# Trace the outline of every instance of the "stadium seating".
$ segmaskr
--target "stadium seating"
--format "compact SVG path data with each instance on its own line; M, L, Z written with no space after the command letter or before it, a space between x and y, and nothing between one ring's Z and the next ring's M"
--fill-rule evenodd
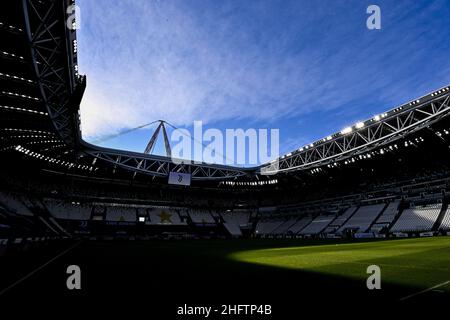
M92 208L92 206L84 204L73 203L57 200L49 199L45 199L44 203L48 210L54 217L58 219L71 220L90 220Z
M225 222L224 225L227 230L230 234L230 235L235 236L242 236L242 232L239 226L240 225L234 224L236 223Z
M375 232L379 232L384 228L389 226L394 220L398 212L399 201L394 201L390 203L389 204L381 215L375 222L371 228L370 231Z
M112 207L107 207L106 210L106 221L128 222L136 222L137 218L136 213L136 209L131 207L114 206Z
M445 231L450 230L450 212L439 216L439 205L432 214L433 205L405 210L402 216L397 218L400 200L389 203L382 212L384 204L356 206L361 202L378 200L387 201L394 198L398 199L401 195L389 195L384 191L371 194L355 193L345 196L328 198L286 207L264 207L260 221L255 215L256 230L249 224L250 212L246 209L227 211L220 209L213 211L205 204L203 209L190 209L196 200L184 207L177 205L169 209L163 202L156 204L140 198L133 199L133 194L109 193L103 192L97 195L86 197L79 193L86 190L67 188L66 194L62 192L64 185L55 192L53 187L49 185L47 195L39 196L38 190L33 190L31 198L28 194L6 191L0 192L0 207L6 212L42 216L45 220L41 219L40 224L54 233L64 234L66 230L72 234L85 234L98 232L97 226L101 226L101 221L105 221L112 232L117 232L114 228L116 224L110 222L121 222L134 225L138 220L148 225L158 225L169 226L173 225L188 226L205 225L211 227L224 226L207 232L223 236L230 235L236 237L244 236L242 227L245 227L245 235L252 232L257 235L281 236L294 234L303 236L316 235L343 236L343 232L348 228L360 232L366 231L370 226L370 231L377 233L386 231L397 232L429 231L440 222L439 230ZM166 230L148 227L150 228L136 228L136 233L158 234ZM166 231L194 233L201 229L193 228L181 229L169 227ZM79 224L71 223L66 220L92 220L96 220L96 224ZM424 188L423 183L412 191L429 192L428 182ZM340 215L317 214L323 212L342 212L342 208L348 208ZM389 187L388 192L398 192L399 186ZM420 203L429 203L429 199L421 198ZM46 210L56 219L46 217ZM131 235L135 229L126 229ZM437 188L444 188L441 181ZM65 199L80 199L72 202ZM388 229L394 224L393 230ZM450 184L450 179L445 184Z
M334 234L337 230L338 229L340 228L336 226L329 225L329 226L325 228L322 232L324 234Z
M448 207L444 215L443 219L439 228L439 230L446 230L444 231L450 230L450 207Z
M249 213L247 212L226 212L221 215L224 220L224 225L231 235L236 236L241 236L242 234L240 226L247 226L249 222Z
M275 235L279 235L286 234L290 227L294 225L297 222L298 218L292 218L285 221L271 232L271 233Z
M344 213L337 217L330 223L329 228L332 229L339 229L349 218L354 212L356 209L356 207L352 206L348 208L347 208Z
M258 235L266 235L270 234L278 227L285 222L285 220L277 219L278 220L267 219L263 219L258 222L255 232Z
M299 232L299 234L304 235L313 235L318 234L326 228L331 222L334 218L334 216L330 215L319 215L319 216L315 218L312 222Z
M234 223L240 226L244 225L248 225L250 213L248 212L236 211L232 211L234 212L226 212L221 214L221 216L225 221L226 222Z
M390 232L402 232L425 231L430 231L432 228L438 217L442 207L442 204L434 204L421 207L412 208L404 210L404 211L391 229Z
M376 221L376 223L391 223L394 219L398 212L399 201L395 201L390 203L382 214Z
M361 206L351 217L344 225L342 225L338 232L342 232L347 229L353 229L360 232L365 232L381 212L385 205L384 203L380 204L365 206Z
M32 212L24 205L23 200L18 196L11 193L8 193L0 192L0 204L4 205L6 208L15 213L20 215L33 216Z
M193 223L204 224L215 224L216 222L211 214L208 210L197 210L191 209L193 210L189 210L189 215L191 218Z
M148 208L148 219L145 224L152 225L186 225L187 223L181 219L177 211L173 209L159 208Z
M291 233L296 234L308 225L312 220L312 218L308 216L306 216L297 221L294 225L290 226L288 230L287 229L287 233Z

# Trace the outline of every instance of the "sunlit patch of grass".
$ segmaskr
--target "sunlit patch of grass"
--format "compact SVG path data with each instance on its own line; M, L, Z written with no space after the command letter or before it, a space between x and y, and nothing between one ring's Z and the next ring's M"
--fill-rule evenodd
M383 282L388 283L427 288L446 281L450 280L450 237L393 240L359 243L332 244L312 246L302 246L283 248L262 249L236 252L230 255L231 259L249 263L320 273L357 279L367 279L366 269L370 265L378 265L381 269ZM450 285L441 289L450 291Z

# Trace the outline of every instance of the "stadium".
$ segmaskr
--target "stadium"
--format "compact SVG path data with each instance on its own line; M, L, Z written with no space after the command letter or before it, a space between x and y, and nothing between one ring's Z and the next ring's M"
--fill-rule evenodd
M104 301L120 303L130 300L164 316L159 319L180 318L176 315L205 315L204 310L191 307L211 307L211 316L228 317L285 318L298 312L299 306L334 307L319 312L337 314L334 305L353 309L356 304L409 307L426 303L441 305L450 298L450 88L446 82L430 92L410 92L411 100L385 107L385 111L325 137L308 143L270 162L251 167L198 163L188 160L175 163L168 152L166 156L150 153L160 130L166 135L165 121L161 121L144 153L100 146L86 141L82 135L80 107L88 83L87 76L79 74L77 31L66 26L73 0L24 0L1 2L0 7L0 177L0 300L97 302ZM70 290L66 285L70 265L77 265L81 271L81 290ZM369 267L375 265L381 269L381 289L368 289ZM242 305L254 305L262 308L251 311ZM221 305L229 306L221 316Z

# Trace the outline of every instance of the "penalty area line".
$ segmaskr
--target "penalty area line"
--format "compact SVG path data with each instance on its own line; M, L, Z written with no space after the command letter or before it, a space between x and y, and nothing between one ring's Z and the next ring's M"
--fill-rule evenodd
M450 280L436 285L427 289L421 291L404 297L399 300L402 301L403 301L428 292L438 288L444 286L448 284L450 284Z
M22 282L30 277L34 274L42 269L57 259L73 249L79 245L82 241L83 240L81 240L59 254L31 272L9 286L0 291L0 296L2 295L9 290Z

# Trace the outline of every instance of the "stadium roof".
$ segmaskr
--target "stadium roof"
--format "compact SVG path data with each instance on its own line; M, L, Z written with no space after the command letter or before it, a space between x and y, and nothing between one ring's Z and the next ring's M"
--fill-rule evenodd
M86 77L78 74L76 30L67 28L66 22L70 14L67 9L74 3L70 0L58 1L25 0L1 5L0 30L3 39L0 50L0 80L2 84L0 94L1 130L1 149L16 151L49 164L87 172L92 172L103 166L122 169L155 177L167 177L170 172L189 173L193 180L223 180L243 177L253 179L272 179L261 175L261 171L273 173L309 169L344 161L349 158L363 154L399 139L410 133L424 128L448 115L450 110L450 92L447 86L365 121L303 147L278 159L279 167L275 172L274 162L255 168L240 168L218 165L196 164L189 160L177 164L166 157L99 147L81 140L79 106L87 84Z

